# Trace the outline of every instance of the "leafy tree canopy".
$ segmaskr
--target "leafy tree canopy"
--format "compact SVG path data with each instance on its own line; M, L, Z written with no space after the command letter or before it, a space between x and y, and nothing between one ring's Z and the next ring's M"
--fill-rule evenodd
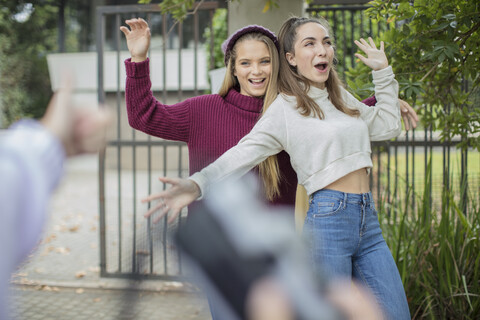
M461 0L403 0L389 1L375 0L368 3L371 7L364 12L375 22L387 24L388 28L379 37L385 41L387 55L399 81L401 93L405 99L412 99L422 106L420 112L426 125L431 125L433 129L441 131L443 139L450 139L457 135L462 135L462 147L471 146L480 150L480 106L480 86L480 5L479 1ZM349 85L358 90L362 89L362 83L367 83L362 77L364 71L359 63L350 73Z
M163 0L159 5L161 9L162 13L167 13L171 14L174 19L178 21L183 21L186 17L188 15L188 11L194 7L195 2L203 2L204 0L197 1L195 0ZM272 9L279 7L279 0L263 0L265 4L262 11L265 12ZM148 4L152 2L151 0L139 0L138 2L142 4ZM305 0L306 3L309 3L313 0ZM230 0L235 1L241 2L241 0Z
M3 127L23 117L40 117L44 112L47 103L51 95L51 91L45 54L56 47L56 33L57 21L56 8L47 1L16 1L0 0L0 105L3 117Z

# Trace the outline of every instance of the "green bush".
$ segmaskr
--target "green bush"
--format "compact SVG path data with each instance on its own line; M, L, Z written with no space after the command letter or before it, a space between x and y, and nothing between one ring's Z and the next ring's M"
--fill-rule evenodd
M34 9L26 21L19 20L14 17L23 10L23 6L14 2L1 1L0 19L0 104L4 127L23 117L32 117L37 118L42 116L52 93L49 78L46 57L46 53L52 51L56 46L57 10L54 6L35 1L32 5Z
M214 38L213 45L214 65L212 66L210 62L211 60L211 53L212 51L210 39L212 32L211 28L207 27L204 32L204 37L206 40L206 49L209 69L212 69L224 67L224 55L221 48L222 43L225 41L228 35L227 17L228 9L217 9L215 12L212 23L213 27L213 34Z
M480 205L475 191L467 192L467 200L464 208L460 208L458 204L464 186L459 186L456 190L444 188L440 205L431 203L431 167L428 167L424 189L418 193L410 193L403 198L397 197L388 201L381 201L378 210L384 236L394 256L404 284L412 316L416 319L477 319L480 312Z
M471 147L480 151L480 108L478 108L478 88L480 84L480 45L480 5L479 1L461 0L421 0L413 1L407 0L389 1L375 0L369 2L369 7L364 13L365 17L370 19L373 24L379 24L388 27L379 33L379 40L385 41L385 50L399 82L401 97L432 109L423 107L418 110L425 127L429 127L440 132L443 140L450 140L456 136L461 136L461 141L458 146L465 149ZM360 77L364 70L351 68L349 84L353 89L364 89L358 84L365 83ZM364 68L357 64L356 68Z

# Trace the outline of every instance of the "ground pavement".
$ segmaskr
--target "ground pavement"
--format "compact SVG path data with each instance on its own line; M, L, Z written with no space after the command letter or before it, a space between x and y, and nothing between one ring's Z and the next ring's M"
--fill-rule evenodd
M119 279L103 278L99 277L98 184L97 158L89 156L71 160L67 163L65 176L51 201L50 214L41 243L32 255L17 271L12 278L12 285L10 297L10 307L13 320L34 319L160 319L165 320L182 319L211 320L207 303L203 294L193 286L185 283L150 280L137 283Z

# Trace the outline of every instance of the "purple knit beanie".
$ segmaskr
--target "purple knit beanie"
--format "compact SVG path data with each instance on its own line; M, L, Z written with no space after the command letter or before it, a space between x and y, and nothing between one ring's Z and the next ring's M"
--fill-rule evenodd
M274 33L268 29L259 25L248 25L248 26L238 29L236 32L229 36L229 38L223 42L222 47L221 47L224 54L224 61L226 66L227 64L232 50L237 40L244 35L250 33L261 33L265 35L271 39L279 52L279 45L278 40Z

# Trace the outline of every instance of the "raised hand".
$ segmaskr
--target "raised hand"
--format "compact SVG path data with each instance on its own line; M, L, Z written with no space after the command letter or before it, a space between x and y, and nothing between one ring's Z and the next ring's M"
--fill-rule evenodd
M400 108L401 112L401 116L402 116L405 128L406 131L410 130L410 127L415 128L417 127L417 124L419 120L417 113L415 111L406 101L399 99Z
M354 55L361 60L364 64L376 71L386 68L388 65L388 60L385 54L384 49L384 44L382 40L380 43L380 49L377 49L376 45L371 37L368 37L369 42L362 38L359 40L355 40L354 42L358 47L361 50L368 56L366 57L358 53Z
M197 199L200 195L200 190L196 183L189 179L175 178L160 177L159 180L164 183L171 184L171 187L157 194L149 196L141 201L144 203L150 202L154 200L159 200L157 204L144 215L146 219L158 211L158 215L154 219L154 223L158 222L163 217L170 212L168 223L173 222L182 209Z
M67 156L73 156L88 153L96 153L100 148L104 146L106 139L106 131L110 124L112 119L110 112L104 107L100 108L87 106L74 106L72 101L73 83L73 79L71 74L65 74L62 78L62 87L54 95L50 101L45 114L40 121L47 129L60 139L64 147Z
M147 54L150 44L151 35L150 30L147 23L144 19L140 18L135 18L124 21L130 28L129 30L126 26L121 26L120 29L124 34L127 42L127 46L131 55L131 62L141 62L147 59Z

